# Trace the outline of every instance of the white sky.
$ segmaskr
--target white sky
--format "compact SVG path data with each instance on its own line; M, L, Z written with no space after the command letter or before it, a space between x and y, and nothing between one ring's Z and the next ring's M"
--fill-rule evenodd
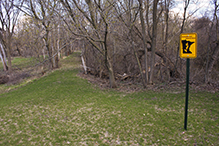
M203 16L208 15L210 17L212 17L213 13L212 11L214 8L214 4L213 6L212 0L190 0L190 3L188 8L187 9L188 13L187 14L189 13L190 14L194 12L194 11L198 9L198 10L194 15L195 17L199 17L199 18ZM175 13L180 13L181 17L182 16L184 8L184 0L175 0L175 4L173 8L170 10ZM208 9L208 13L207 11Z

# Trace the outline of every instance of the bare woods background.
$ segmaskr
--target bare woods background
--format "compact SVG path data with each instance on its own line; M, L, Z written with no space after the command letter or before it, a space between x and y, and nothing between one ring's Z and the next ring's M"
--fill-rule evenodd
M179 36L181 33L196 32L198 35L198 53L197 58L191 61L190 83L196 85L207 84L216 89L219 89L219 47L218 14L218 0L211 0L212 10L206 11L206 15L199 17L196 16L198 9L191 11L190 5L195 3L191 0L182 0L183 6L182 13L173 13L172 8L176 6L178 1L170 0L65 0L1 0L0 5L0 57L2 61L0 83L4 83L8 82L13 83L18 80L32 76L35 74L41 75L50 70L60 67L59 63L60 59L71 54L76 50L81 50L81 60L83 68L83 73L92 75L109 81L108 85L113 88L118 87L119 83L126 82L130 84L136 84L146 88L150 85L178 83L185 81L186 60L179 58ZM24 70L12 63L15 57L23 57L31 60Z

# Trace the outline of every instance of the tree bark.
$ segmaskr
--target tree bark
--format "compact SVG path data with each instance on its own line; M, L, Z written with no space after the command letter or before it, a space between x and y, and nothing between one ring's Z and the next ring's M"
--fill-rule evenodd
M60 49L60 23L58 24L58 40L57 40L58 60L60 60L61 54L59 49ZM60 18L59 18L60 19ZM60 20L59 21L60 21Z
M214 18L211 23L211 27L209 28L208 37L208 47L207 60L205 72L205 83L208 83L209 81L209 75L211 74L215 61L216 61L219 54L219 43L218 28L218 23L217 10L219 6L217 3L217 0L214 0L214 6L215 4L214 13ZM216 22L216 46L213 52L213 56L212 54L211 59L209 55L211 44L210 45L211 36L212 35L210 35L212 31L214 23L214 19Z
M7 65L5 52L2 45L0 43L0 49L1 47L0 54L0 55L2 62L4 70L5 71L9 70L8 69L8 66Z
M166 25L165 30L165 39L164 48L164 52L168 51L167 50L168 35L169 27L169 10L170 0L165 0L165 10L166 8L165 17L165 21Z
M53 68L57 68L56 59L56 55L55 57L52 57L52 61L53 63L52 62ZM53 56L53 52L55 52L54 49L55 51L54 46L54 45L51 46L52 56Z
M83 64L84 71L86 75L87 73L87 69L84 59L83 55L81 53L82 66Z
M5 63L4 62L2 53L1 55L1 50L0 53L0 58L2 62L4 70L5 72L6 70Z
M8 70L7 62L5 50L4 49L2 45L1 50L2 48L3 57L7 70Z
M105 29L104 44L104 51L105 51L104 53L105 57L104 55L105 59L105 64L107 68L109 74L110 86L112 88L116 88L117 86L115 80L114 72L113 69L113 65L112 65L110 60L109 57L107 43L108 29L108 25L106 21L105 24Z
M143 11L142 4L143 6L142 0L138 0L139 2L140 12L140 16L142 31L143 43L143 47L145 51L145 82L147 85L148 81L148 61L147 54L148 54L147 50L147 46L146 41L147 43L146 38L145 21L143 15ZM142 79L143 81L143 78ZM145 86L146 88L146 85Z
M12 72L12 68L11 55L11 36L9 33L7 39L7 45L6 43L7 47L6 45L7 49L6 48L7 52L8 64L8 70L10 75Z
M205 83L208 83L209 81L209 71L208 68L209 70L209 66L210 54L209 56L210 52L210 48L211 44L210 45L211 35L210 34L212 30L213 26L213 22L212 21L210 29L208 31L208 41L207 45L208 43L207 52L207 58L206 62L205 75Z
M211 58L211 59L209 63L208 70L208 74L211 74L213 67L218 57L219 53L219 43L218 45L219 42L218 42L216 47Z
M116 88L117 87L114 74L113 67L111 63L111 62L107 56L107 60L106 64L109 75L110 85L111 88Z
M87 67L83 56L85 51L85 46L83 41L83 48L82 52L80 56L81 56L82 63L84 70L85 74L87 74Z
M153 23L152 38L152 45L151 60L151 69L150 73L149 84L153 84L153 77L155 57L156 42L157 36L157 20L158 22L157 17L157 9L158 1L160 0L154 0L153 5Z
M49 37L49 32L48 27L44 25L45 29L46 29L46 33L44 37L44 40L46 48L48 52L48 54L50 65L50 69L53 69L54 67L52 55L52 50L50 46Z

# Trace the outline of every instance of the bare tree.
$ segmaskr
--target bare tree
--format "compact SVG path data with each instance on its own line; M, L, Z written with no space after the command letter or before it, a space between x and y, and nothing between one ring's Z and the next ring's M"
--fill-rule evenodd
M185 7L184 5L183 19L181 25L180 34L184 32L184 30L185 22L187 18L186 14L187 14L188 7L190 3L190 0L184 0L184 3ZM178 44L176 56L176 60L173 74L175 74L172 76L176 76L177 72L178 72L177 69L178 62L179 58L179 44Z
M71 18L71 24L75 27L71 28L67 22L66 25L68 25L70 30L74 35L82 37L88 40L92 45L104 58L104 62L105 66L107 69L109 74L110 86L115 89L116 85L113 67L111 60L112 59L109 50L107 42L108 42L108 36L109 32L110 22L112 7L111 3L104 1L89 0L85 0L85 2L81 2L74 0L61 0L61 2L65 8L67 13L68 13ZM75 19L79 17L79 16L83 16L82 17L81 19ZM77 10L77 12L74 11Z
M144 16L143 8L143 4L142 0L137 0L139 1L140 13L140 18L142 30L143 45L145 52L145 81L147 85L148 81L148 58L147 56L148 52L147 47L146 32L145 28L146 28L144 17L143 14Z
M18 8L22 7L23 3L23 0L22 1L18 0L1 0L0 3L0 24L1 22L0 28L1 32L0 42L6 49L8 61L8 70L10 74L12 71L11 55L12 47L12 37L14 33L15 27L17 23L18 18L20 13L20 9Z
M138 48L137 50L136 47L134 39L136 39L136 37L134 37L136 34L141 37L142 37L142 35L135 24L138 23L138 17L139 11L141 16L143 15L143 13L142 2L139 2L139 4L132 0L125 0L123 4L120 0L114 7L115 9L117 14L116 15L117 19L122 22L126 28L128 28L128 36L131 45L130 45L133 51L134 51L134 55L136 59L141 77L142 80L141 80L144 87L145 89L148 75L146 70L146 83L145 81L143 73L142 64L140 60L141 57L140 56L138 52ZM146 47L146 43L145 40L146 34L144 34L144 40L143 38L145 45L144 43L144 47ZM146 56L145 54L146 58L145 60L147 61L147 54ZM144 27L144 24L143 25ZM145 32L145 29L144 30Z
M48 54L48 55L50 62L50 68L52 69L56 67L55 62L52 57L54 52L51 45L51 31L53 27L53 25L52 23L55 16L55 11L58 1L56 0L49 0L45 1L43 0L39 0L33 1L31 0L27 2L27 7L24 7L24 12L28 15L30 16L37 21L41 23L44 29L43 41L44 41Z
M155 54L156 45L157 41L156 43L157 35L157 25L158 21L157 16L157 11L158 1L160 0L154 0L153 3L153 22L152 37L152 49L151 64L151 68L149 82L151 85L153 82L154 68Z
M218 22L218 18L217 13L219 5L217 1L218 0L214 0L212 1L214 4L214 10L213 19L211 23L211 26L209 30L208 41L208 51L206 67L205 74L205 83L208 83L209 81L209 76L211 73L214 65L218 57L219 51L219 37L218 33L219 33L218 29L219 25ZM212 55L211 56L209 55L210 51L211 41L210 43L211 39L211 37L210 33L211 35L213 28L215 22L216 39L217 40L214 40L213 44L215 44Z

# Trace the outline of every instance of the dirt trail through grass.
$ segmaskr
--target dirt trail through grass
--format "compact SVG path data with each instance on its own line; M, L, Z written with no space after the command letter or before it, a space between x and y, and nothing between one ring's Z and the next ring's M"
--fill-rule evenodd
M132 94L121 93L113 90L101 90L93 86L85 80L77 76L79 66L79 54L76 53L62 61L62 68L51 73L21 88L8 93L0 94L0 145L218 145L219 141L219 93L214 94L201 92L197 93L191 93L189 103L188 131L184 131L183 127L184 107L184 93L172 93L160 92L156 93L151 91L140 92Z

